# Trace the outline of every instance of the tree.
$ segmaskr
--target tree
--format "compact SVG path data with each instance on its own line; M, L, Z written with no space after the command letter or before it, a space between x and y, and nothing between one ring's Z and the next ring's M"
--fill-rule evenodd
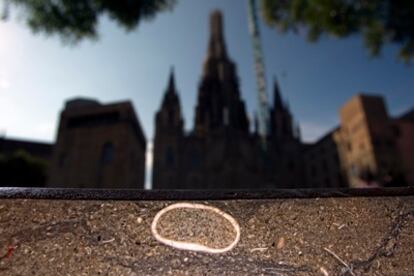
M414 58L414 1L410 0L262 0L262 14L265 22L270 26L275 27L282 33L292 31L296 33L301 32L305 32L309 41L314 42L318 40L324 34L341 38L356 34L361 34L364 40L365 45L373 56L378 56L385 44L394 43L400 45L398 57L407 63Z
M23 151L18 151L7 157L0 155L0 186L4 185L18 187L41 187L45 186L47 179L47 164L44 160L34 157L27 153Z
M10 9L15 8L19 9L23 11L23 17L30 29L36 33L45 33L49 35L56 34L60 36L67 42L77 42L86 38L94 39L98 37L98 27L99 19L104 15L115 21L127 30L131 30L137 27L142 20L148 20L153 18L160 12L172 9L177 0L7 0L8 5L3 16L6 20Z

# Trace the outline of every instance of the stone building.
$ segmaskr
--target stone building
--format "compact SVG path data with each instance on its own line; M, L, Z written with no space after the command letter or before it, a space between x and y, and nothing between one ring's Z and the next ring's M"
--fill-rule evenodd
M203 66L202 74L198 89L194 126L192 130L187 133L184 129L179 96L175 86L174 75L172 71L160 108L155 117L154 157L152 183L154 189L256 189L284 187L298 187L302 184L303 166L300 156L301 144L294 126L289 108L282 101L277 83L275 82L274 104L271 111L271 134L266 142L266 151L263 151L262 144L256 132L251 134L244 102L241 97L235 63L228 56L224 38L222 14L218 11L211 13L210 24L210 38L206 57Z
M340 110L340 115L341 127L340 131L341 141L343 145L341 155L341 164L347 176L350 187L359 187L361 184L361 179L370 181L370 178L376 178L377 181L384 182L391 174L396 176L401 174L401 162L397 148L391 121L388 114L382 97L378 96L358 94L351 98ZM362 185L367 181L363 181Z
M397 118L393 119L392 123L395 137L395 141L398 152L399 152L402 164L402 171L406 182L410 185L414 185L414 108L408 112Z
M133 188L140 189L144 188L146 140L132 105L129 101L104 105L94 100L84 99L74 99L66 102L65 107L61 114L56 143L53 150L53 155L48 187L80 188Z
M344 104L340 110L340 126L326 135L315 143L307 146L304 152L304 157L307 187L339 187L348 186L356 188L386 186L397 186L414 185L414 110L396 118L389 117L383 98L379 96L362 94L357 94ZM337 181L334 180L337 175Z
M336 128L329 132L313 144L306 147L303 153L305 168L306 188L339 188L348 186L345 175L343 174L338 146L340 143L338 142L339 128Z

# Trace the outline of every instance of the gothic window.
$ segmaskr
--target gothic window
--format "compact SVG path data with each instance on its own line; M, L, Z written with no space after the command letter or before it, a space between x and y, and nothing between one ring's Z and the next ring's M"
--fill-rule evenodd
M104 144L102 148L101 158L100 162L104 165L109 164L113 161L114 157L114 147L112 142L108 142Z

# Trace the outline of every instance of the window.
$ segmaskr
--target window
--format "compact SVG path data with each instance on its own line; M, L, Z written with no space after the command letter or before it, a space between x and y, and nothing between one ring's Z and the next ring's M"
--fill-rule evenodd
M109 142L108 142L104 144L102 148L101 158L100 162L104 165L109 164L113 161L114 157L114 148L113 143Z

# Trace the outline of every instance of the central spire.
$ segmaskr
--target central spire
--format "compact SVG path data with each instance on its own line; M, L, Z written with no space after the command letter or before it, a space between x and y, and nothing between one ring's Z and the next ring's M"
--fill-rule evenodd
M223 29L223 19L221 11L217 10L216 10L211 13L210 18L210 39L208 53L208 57L213 58L227 58L226 47L224 40Z
M210 35L207 55L203 67L202 79L199 86L197 108L196 106L195 127L196 132L203 135L211 131L220 131L224 129L231 129L248 134L249 127L246 113L244 103L240 96L238 79L235 65L227 55L224 37L223 16L220 11L216 10L210 14Z
M172 93L174 94L176 91L175 84L174 67L171 67L170 72L169 80L167 90L167 92Z

